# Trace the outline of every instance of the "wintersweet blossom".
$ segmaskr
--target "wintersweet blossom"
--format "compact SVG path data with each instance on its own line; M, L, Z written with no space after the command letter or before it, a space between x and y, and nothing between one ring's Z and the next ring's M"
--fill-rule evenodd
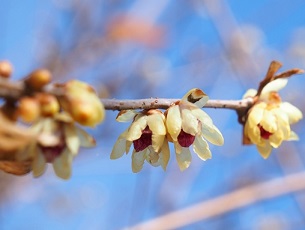
M273 148L277 148L281 145L283 141L298 140L298 135L291 130L290 125L299 121L303 117L302 112L298 108L287 102L282 102L280 97L277 92L287 85L288 79L282 78L270 82L264 87L260 95L258 96L256 104L249 110L244 129L244 136L249 139L251 143L255 144L259 152L264 159L268 158ZM255 97L257 92L256 90L250 88L244 96L244 97Z
M145 110L141 112L136 112L132 110L124 110L119 113L116 120L120 122L126 122L132 120L134 121L131 124L118 138L112 150L110 158L115 159L120 158L124 153L128 153L132 144L133 144L134 149L132 153L132 172L139 172L142 168L145 160L149 163L154 166L161 166L165 171L169 160L170 154L167 140L166 139L166 135L165 118L162 112L158 110L150 109L152 110Z
M35 177L41 176L44 172L46 167L46 163L52 163L55 172L57 176L63 179L69 179L71 175L71 166L73 157L77 155L80 147L91 147L95 146L95 140L88 133L76 126L72 118L66 113L63 112L51 117L42 118L31 127L31 131L38 134L38 140L30 145L26 150L21 152L19 156L18 155L19 160L23 160L32 159L32 170Z
M175 147L176 157L180 170L184 170L189 167L191 160L191 154L189 147L193 144L193 149L200 159L205 160L209 159L212 157L207 140L213 144L218 145L223 145L224 141L222 134L214 124L212 120L201 108L208 100L208 96L204 92L199 89L192 89L179 101L178 101L166 111L166 125L168 133L168 139L173 142Z

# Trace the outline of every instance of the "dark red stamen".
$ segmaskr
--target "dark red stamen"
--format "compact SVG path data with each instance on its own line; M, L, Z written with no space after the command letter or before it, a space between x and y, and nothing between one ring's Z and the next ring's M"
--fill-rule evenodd
M65 147L64 141L63 143L56 146L47 147L45 146L39 146L43 153L47 162L50 163L52 163L55 159L56 158L60 156L66 146Z
M133 141L134 148L136 151L137 152L141 151L148 147L150 145L152 145L152 132L149 128L148 125L142 132L142 134L140 138L138 139Z
M194 140L195 140L195 136L192 135L184 132L182 129L180 133L178 136L178 143L183 147L188 147L193 144Z
M260 125L257 126L260 128L260 134L263 139L267 139L268 141L269 137L273 134L267 131Z

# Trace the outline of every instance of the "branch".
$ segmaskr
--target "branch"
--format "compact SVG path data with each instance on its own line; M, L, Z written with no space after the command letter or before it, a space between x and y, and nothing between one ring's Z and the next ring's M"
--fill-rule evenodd
M117 110L140 109L166 109L172 104L180 99L149 98L151 99L126 100L108 99L101 99L102 103L103 103L106 110ZM26 87L23 81L11 81L4 79L0 79L0 97L4 98L17 100L25 95L30 95L31 93ZM246 111L253 103L253 99L249 98L241 100L209 100L204 107L209 108L219 108L230 109L238 111ZM49 85L42 90L45 92L50 93L56 96L62 96L63 92L62 92L57 88Z
M305 171L300 173L297 173L281 178L274 179L269 181L245 187L219 197L199 203L183 209L169 213L164 215L128 228L133 230L142 229L148 230L153 229L177 229L190 224L235 210L257 202L283 195L287 195L287 194L300 191L305 189Z

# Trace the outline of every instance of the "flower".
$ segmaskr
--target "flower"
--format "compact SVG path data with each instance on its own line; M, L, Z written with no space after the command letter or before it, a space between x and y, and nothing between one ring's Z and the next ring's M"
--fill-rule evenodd
M64 91L64 96L60 98L61 105L65 111L69 113L73 119L82 125L94 127L95 126L104 120L105 114L105 110L103 105L100 101L93 88L89 85L83 82L75 80L72 80L63 85L58 86L63 87Z
M30 145L26 150L21 152L19 156L19 160L32 159L32 168L34 177L40 177L44 172L46 167L46 163L52 163L55 172L57 176L63 179L69 179L71 175L71 166L73 157L77 155L80 147L91 147L95 145L95 140L83 130L76 126L72 118L67 113L64 112L57 114L52 118L50 117L42 118L30 128L32 131L38 134L38 140Z
M259 152L264 159L268 158L273 148L278 148L283 141L298 140L297 134L292 131L290 125L299 121L303 117L302 113L298 108L287 102L282 102L277 90L278 91L287 85L288 79L286 78L280 78L275 80L274 80L265 85L257 99L257 101L251 109L249 110L247 119L245 124L244 131L245 138L249 140L252 143L256 145ZM257 91L253 89L249 89L243 97L256 97Z
M162 112L158 110L150 109L152 110L145 110L141 112L136 112L132 110L124 110L119 113L117 117L117 121L122 122L133 120L131 124L118 138L112 150L110 158L115 159L120 158L124 153L124 152L128 153L132 144L133 144L134 148L132 155L132 168L133 172L139 172L142 168L145 160L149 163L154 166L161 166L165 171L170 157L168 143L165 137L166 137L165 118Z
M208 96L204 92L199 89L192 89L179 101L178 101L166 111L166 125L168 133L168 139L173 142L175 147L176 157L180 170L184 170L189 167L191 160L191 154L189 148L189 146L193 145L193 149L200 159L206 160L211 158L211 154L207 140L216 145L223 145L224 141L222 134L213 123L211 118L206 113L200 109L208 100Z

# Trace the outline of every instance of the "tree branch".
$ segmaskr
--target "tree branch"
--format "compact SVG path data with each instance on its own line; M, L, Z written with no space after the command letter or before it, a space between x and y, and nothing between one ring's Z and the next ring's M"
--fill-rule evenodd
M144 222L128 228L133 230L142 229L148 230L153 229L177 229L190 224L220 215L257 202L292 193L301 191L305 189L305 172L302 172L289 175L282 178L273 179L269 181L256 184L245 187L219 197L214 198L185 208L180 210L174 211L164 215Z
M172 104L181 99L151 98L149 99L123 100L111 99L101 99L102 103L103 103L106 110L117 110L140 109L166 109ZM12 81L5 79L0 79L0 97L8 99L12 99L17 100L23 96L31 94L22 81ZM253 103L253 99L251 98L240 100L209 100L204 107L207 108L221 108L230 109L238 111L246 111ZM49 84L43 91L52 94L56 96L61 96L64 94L59 89Z

